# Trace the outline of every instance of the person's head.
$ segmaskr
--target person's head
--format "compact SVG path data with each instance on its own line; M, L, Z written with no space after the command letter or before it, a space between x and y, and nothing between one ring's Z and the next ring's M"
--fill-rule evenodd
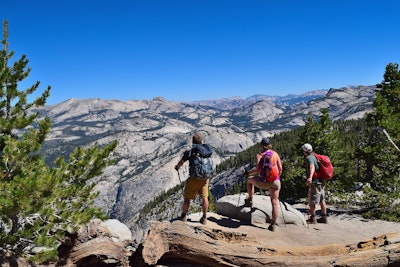
M197 134L194 134L192 140L193 144L202 144L202 137L199 133L195 133Z
M269 138L267 137L263 137L265 138L262 138L261 142L261 146L262 146L264 150L271 149L272 147L272 145Z
M311 145L312 144L306 143L303 145L302 144L302 149L304 153L309 154L313 152L313 149Z

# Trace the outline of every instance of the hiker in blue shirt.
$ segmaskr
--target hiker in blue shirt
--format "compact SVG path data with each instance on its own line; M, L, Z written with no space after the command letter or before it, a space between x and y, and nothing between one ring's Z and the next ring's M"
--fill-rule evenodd
M306 221L310 224L321 223L328 223L327 218L327 209L325 200L324 185L324 181L318 177L316 172L319 168L318 163L316 158L314 155L312 145L307 143L302 146L302 148L305 158L305 163L307 179L306 183L309 187L308 194L309 210L310 218ZM322 217L316 220L315 216L316 214L316 204L320 204Z
M206 225L207 219L207 214L209 203L208 198L209 176L212 171L212 160L211 162L212 149L210 145L202 143L202 136L196 132L192 139L192 149L185 151L181 159L175 167L176 170L178 171L180 167L185 163L183 162L189 161L189 178L187 179L183 194L184 200L181 217L177 218L186 222L186 216L189 209L191 200L195 199L195 198L198 193L202 201L202 207L203 215L199 222ZM207 164L199 167L197 162L202 159L207 159Z

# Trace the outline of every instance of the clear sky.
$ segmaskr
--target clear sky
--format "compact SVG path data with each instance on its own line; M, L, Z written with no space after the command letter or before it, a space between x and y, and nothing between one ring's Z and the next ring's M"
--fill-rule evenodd
M71 98L93 98L125 100L133 99L140 100L161 96L171 101L190 101L223 98L238 96L244 98L257 94L275 95L300 94L311 90L337 88L349 85L372 85L381 82L386 65L391 62L400 64L400 0L333 0L148 0L36 0L10 0L0 4L1 19L9 22L9 49L16 53L11 62L16 61L24 53L30 61L31 74L25 83L31 85L37 81L41 82L40 93L49 85L53 88L47 104L56 104Z

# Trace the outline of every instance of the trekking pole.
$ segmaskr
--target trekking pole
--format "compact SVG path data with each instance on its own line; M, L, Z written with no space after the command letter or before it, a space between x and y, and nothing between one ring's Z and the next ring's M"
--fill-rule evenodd
M237 204L235 218L238 219L237 216L239 208L240 199L241 195L241 190L239 190L238 203Z
M286 221L285 220L283 211L282 206L282 201L279 200L281 209L282 217L286 228Z
M311 184L308 188L308 200L307 204L308 214L308 221L307 219L308 229L310 225L310 201L311 195L310 197L311 193Z
M248 175L247 174L247 178L246 177L243 173L242 175L243 177L243 181L242 181L240 186L239 187L239 194L237 206L236 213L236 218L237 216L237 215L239 208L240 201L242 188L244 182L248 183L247 182L246 179L247 179L248 179ZM250 171L250 166L248 166L244 168L245 172L248 171L246 172Z
M181 187L182 195L184 194L182 181L181 180L179 169L176 171L178 172L178 176L180 183Z
M238 201L236 209L236 213L235 216L237 220L237 216L239 208L240 201L241 195L241 187L242 187L240 184L239 188L239 192ZM244 150L242 145L239 143L239 146L242 152ZM243 179L242 184L244 180L245 179ZM244 176L243 178L245 178Z
M241 196L241 187L239 184L239 191L238 202L236 208L236 209L235 219L239 219L237 217L238 213L240 200Z

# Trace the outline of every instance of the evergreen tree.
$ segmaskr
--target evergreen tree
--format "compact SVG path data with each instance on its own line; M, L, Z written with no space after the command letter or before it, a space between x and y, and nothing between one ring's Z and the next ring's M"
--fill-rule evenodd
M311 114L308 114L307 121L300 136L300 143L298 143L299 148L305 143L310 143L312 146L314 151L320 154L331 155L336 143L338 138L338 134L333 128L332 122L329 116L328 109L323 107L320 111L322 115L319 117L319 121L315 122ZM302 156L302 152L300 149L299 152Z
M27 98L39 88L40 81L25 90L19 90L18 84L28 76L31 69L27 67L29 61L24 55L10 66L9 62L15 52L8 52L8 25L4 20L2 41L3 48L0 52L0 172L2 176L0 180L0 247L4 250L11 250L15 253L22 254L28 248L34 246L44 246L50 249L46 252L38 254L35 260L43 261L57 257L57 248L67 232L75 231L78 227L95 217L104 218L103 212L98 208L94 207L94 199L97 194L92 191L94 184L90 183L90 179L100 174L102 170L109 162L107 158L118 143L114 142L102 148L93 147L86 149L78 148L70 155L68 163L63 157L58 158L53 167L49 167L45 162L41 154L41 146L50 130L51 124L49 118L39 118L39 113L33 109L45 105L51 88L49 87L38 97L30 103Z
M400 213L399 204L395 204L400 197L400 151L396 144L400 144L400 74L398 64L393 63L389 63L386 67L383 80L380 86L380 90L376 92L376 97L373 104L374 108L373 112L366 117L368 128L363 140L364 144L357 152L360 157L365 163L364 167L365 175L364 183L368 183L371 187L366 198L366 208L370 209L373 208L371 212L376 216L382 217L383 216L400 219Z
M292 147L292 155L290 160L283 160L283 172L282 179L284 182L284 186L282 186L281 195L290 200L290 201L294 201L302 197L306 197L308 188L305 184L306 179L305 177L304 156L301 147L304 143L310 143L312 146L314 151L318 153L328 155L334 164L335 145L338 140L338 133L333 129L333 125L328 113L328 109L324 108L319 111L322 111L318 121L315 121L312 114L308 114L305 125L300 131L298 135L298 139L293 141L294 147Z

